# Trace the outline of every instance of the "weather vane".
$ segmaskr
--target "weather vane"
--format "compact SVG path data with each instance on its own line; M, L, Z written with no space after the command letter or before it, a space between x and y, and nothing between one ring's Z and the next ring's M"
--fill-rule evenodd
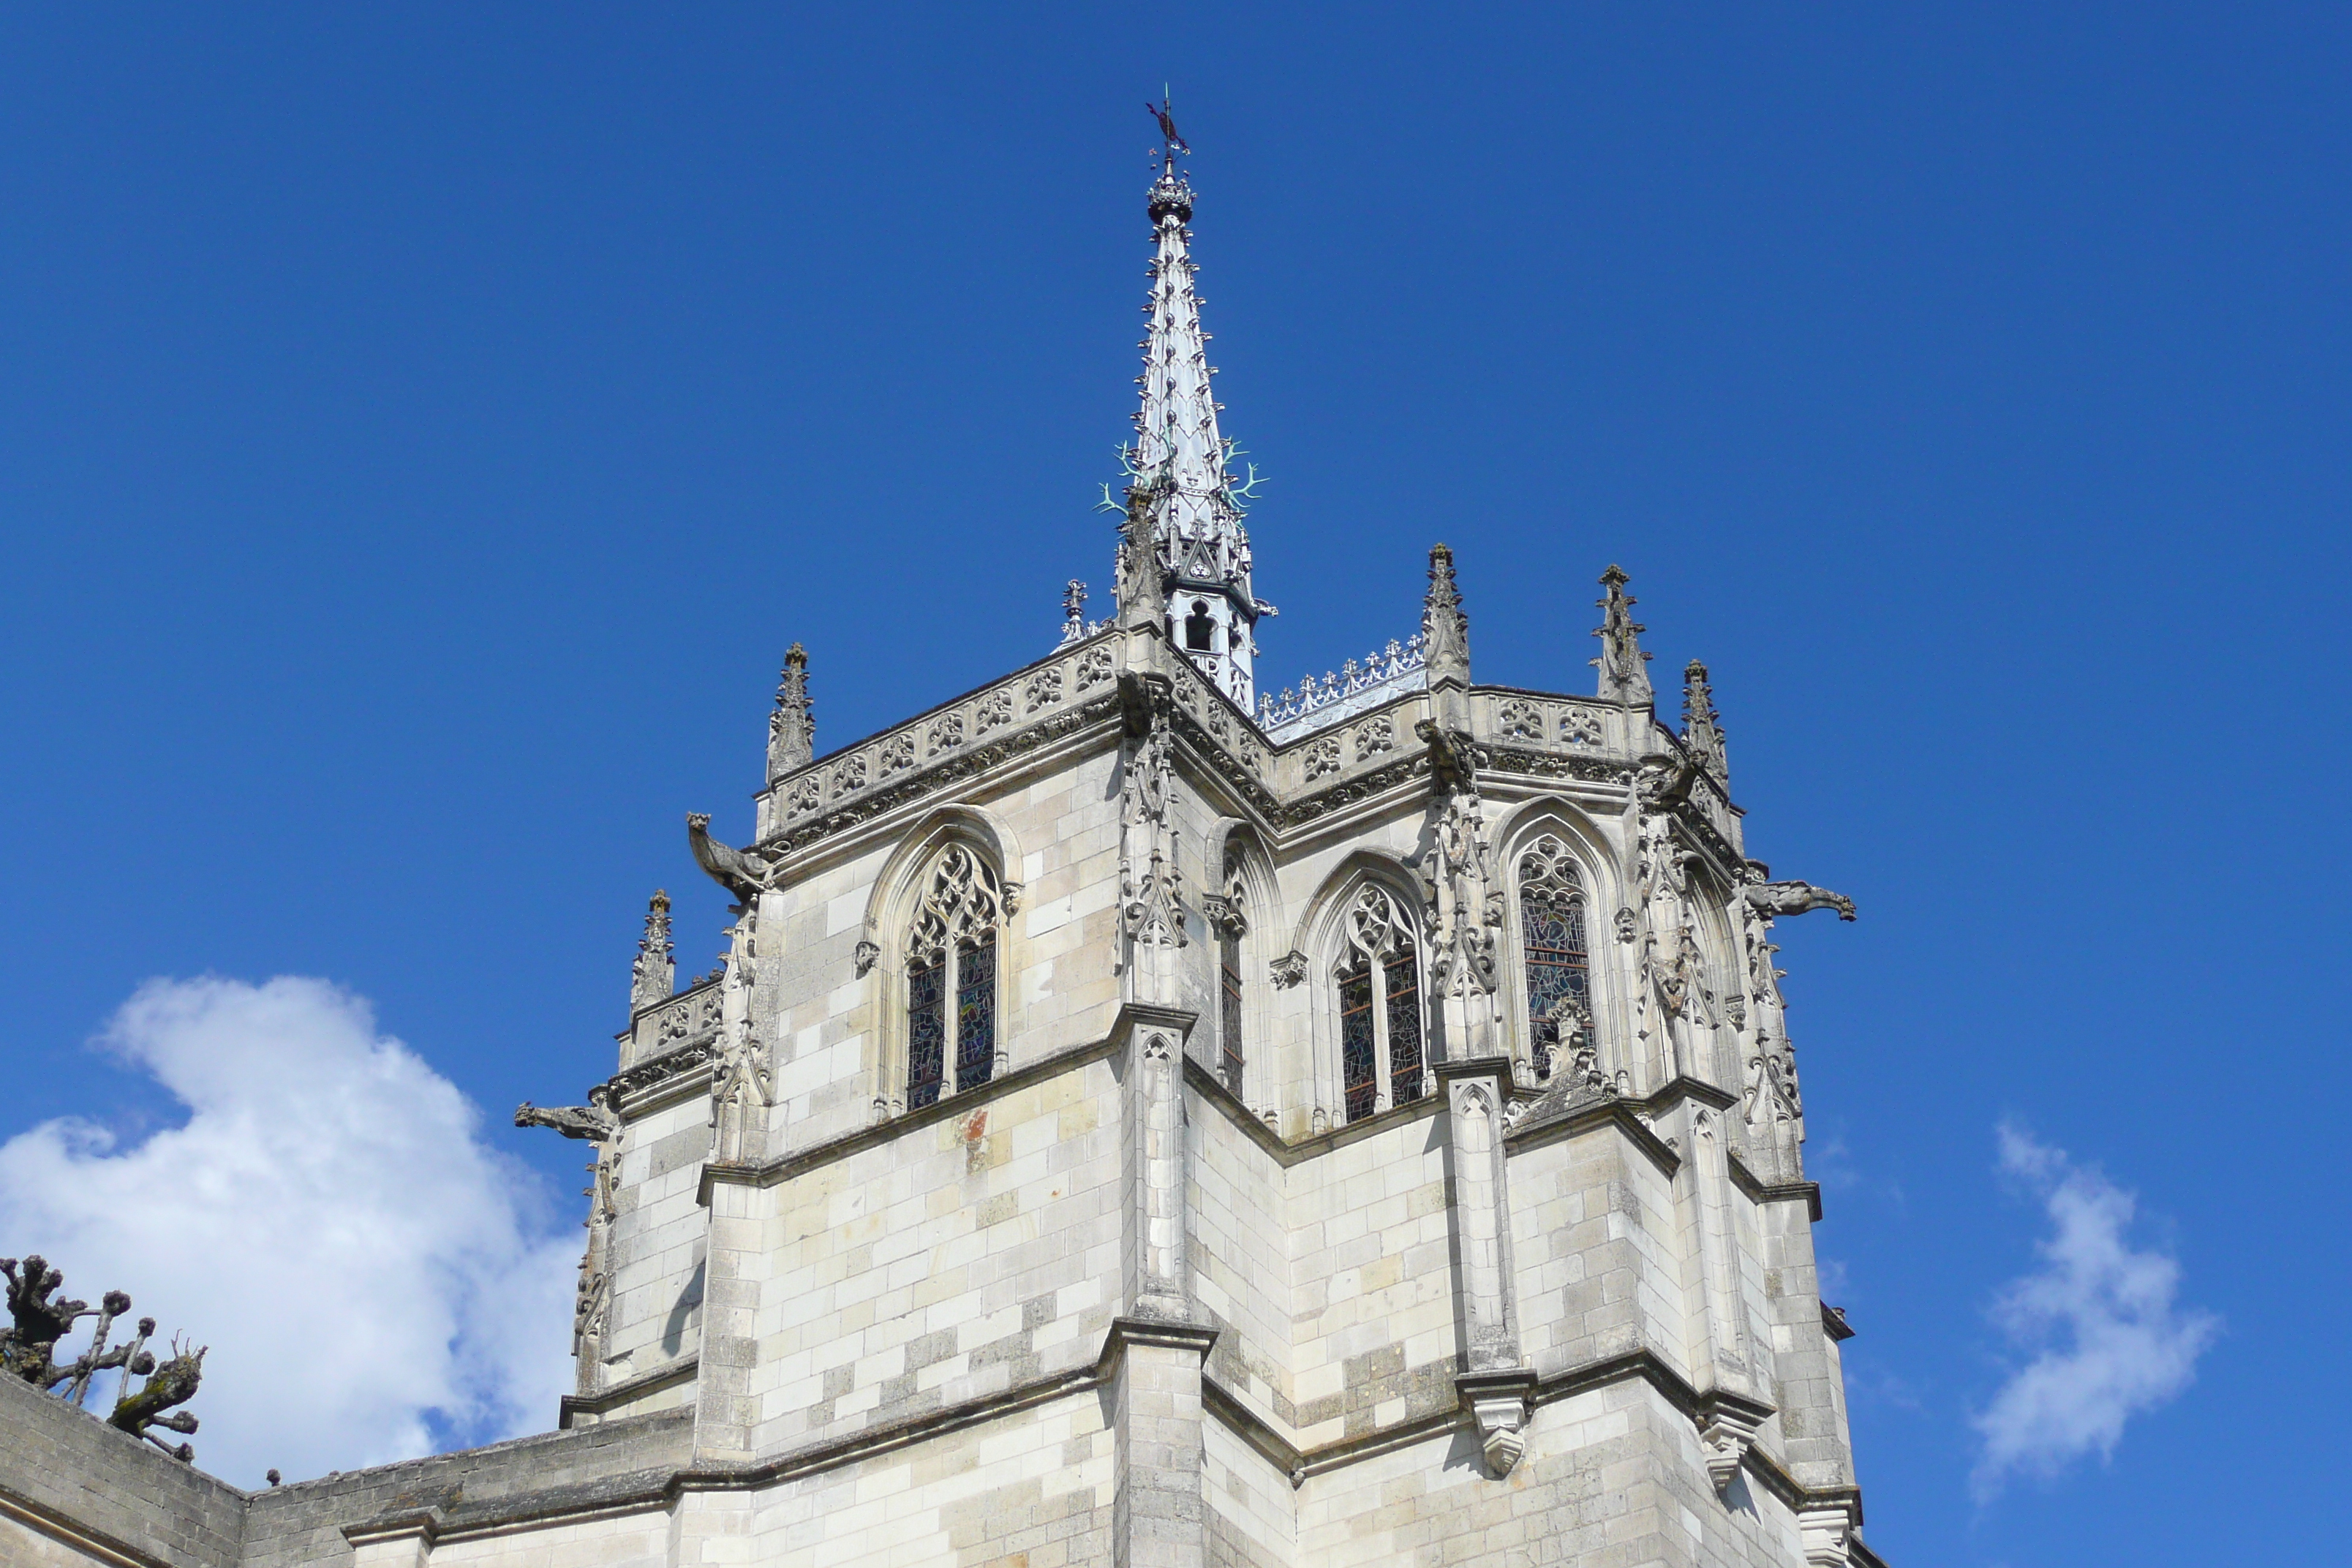
M1157 121L1163 142L1162 156L1166 170L1172 174L1178 154L1189 154L1191 149L1177 129L1172 118L1172 98L1164 83L1162 103L1155 107L1147 100L1146 109Z

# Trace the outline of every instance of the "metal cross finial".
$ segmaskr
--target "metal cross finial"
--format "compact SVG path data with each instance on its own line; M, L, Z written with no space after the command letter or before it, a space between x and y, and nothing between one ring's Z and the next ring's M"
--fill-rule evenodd
M1175 158L1180 154L1190 154L1190 147L1178 131L1172 117L1172 97L1163 84L1163 103L1155 107L1147 100L1146 109L1157 121L1163 141L1163 155L1166 166L1170 171L1173 170Z

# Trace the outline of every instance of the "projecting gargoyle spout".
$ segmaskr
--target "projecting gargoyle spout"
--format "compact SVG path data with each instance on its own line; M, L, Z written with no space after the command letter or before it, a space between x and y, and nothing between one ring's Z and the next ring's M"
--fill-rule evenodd
M1475 773L1480 759L1479 751L1466 732L1445 730L1432 720L1423 719L1416 724L1414 733L1430 750L1433 783L1442 792L1462 791L1475 794Z
M762 889L766 861L757 856L731 847L708 834L709 814L692 813L687 818L690 847L699 867L730 893L738 903L750 905Z
M1759 912L1769 917L1801 915L1819 909L1835 910L1842 920L1851 921L1856 919L1854 901L1847 896L1799 880L1749 884L1744 890L1748 902Z
M618 1127L617 1120L607 1110L598 1106L583 1106L542 1108L527 1101L517 1107L513 1123L518 1127L548 1127L571 1139L599 1142L608 1139Z

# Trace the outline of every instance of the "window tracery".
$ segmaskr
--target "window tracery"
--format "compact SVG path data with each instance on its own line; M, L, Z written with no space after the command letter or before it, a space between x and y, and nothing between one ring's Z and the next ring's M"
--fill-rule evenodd
M1376 886L1366 886L1355 895L1343 923L1341 953L1333 972L1339 1000L1340 1059L1346 1121L1352 1121L1420 1099L1427 1089L1417 944L1410 922L1388 891Z
M907 949L908 1067L906 1105L911 1110L935 1103L941 1096L983 1084L992 1078L999 1058L999 933L1005 908L1003 889L992 867L969 846L950 845L940 858L908 931Z
M1522 940L1522 964L1531 1052L1538 1076L1546 1080L1592 1048L1592 1021L1586 896L1573 857L1561 838L1546 834L1523 852L1517 863Z

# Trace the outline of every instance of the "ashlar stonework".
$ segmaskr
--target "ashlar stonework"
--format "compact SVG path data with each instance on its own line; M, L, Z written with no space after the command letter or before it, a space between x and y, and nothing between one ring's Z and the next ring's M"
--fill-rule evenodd
M1192 291L1192 194L1172 149L1149 199L1154 256L1144 398L1122 479L1115 616L1091 624L1072 584L1055 647L1037 662L842 749L818 751L809 692L824 670L795 645L768 729L748 844L735 847L693 819L690 851L735 903L721 968L674 992L667 898L656 895L635 960L615 1071L571 1106L520 1114L593 1148L596 1172L574 1323L578 1384L546 1437L243 1495L61 1406L9 1423L0 1550L16 1562L259 1568L706 1568L748 1564L1337 1568L1340 1563L1867 1565L1837 1343L1853 1331L1819 1298L1799 1081L1772 939L1776 921L1853 904L1748 859L1707 671L1692 663L1680 730L1659 718L1622 571L1603 574L1595 696L1477 684L1451 552L1433 552L1423 626L1346 673L1258 699L1244 485L1229 469Z

